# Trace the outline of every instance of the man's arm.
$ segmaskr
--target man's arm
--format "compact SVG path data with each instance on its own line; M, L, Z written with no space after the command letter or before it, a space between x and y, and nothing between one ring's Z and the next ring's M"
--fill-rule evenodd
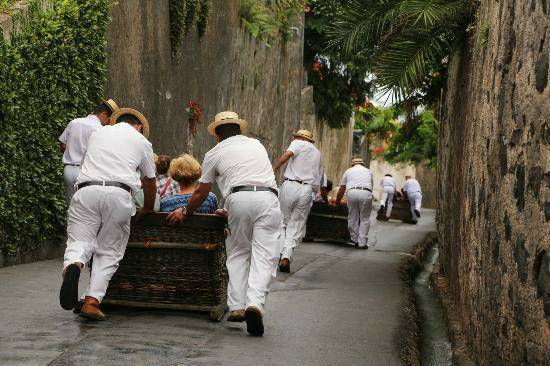
M336 206L340 205L344 195L346 189L346 185L341 185L337 194L336 201Z
M174 211L168 215L167 220L170 225L173 225L179 222L183 222L185 220L186 216L190 214L200 207L207 197L211 189L212 183L200 183L196 190L195 190L186 207L187 213L188 214L184 214L184 208L179 208Z
M62 154L65 152L66 148L66 144L60 142L60 144L59 149Z
M156 184L156 178L152 178L144 177L142 180L142 186L144 193L144 204L143 208L147 211L154 211L154 207L156 196L157 189Z
M329 202L328 197L328 193L326 187L321 187L320 190L321 196L325 204Z
M286 150L288 151L285 151L277 161L273 167L274 172L276 173L290 158L294 156L294 154L292 151Z

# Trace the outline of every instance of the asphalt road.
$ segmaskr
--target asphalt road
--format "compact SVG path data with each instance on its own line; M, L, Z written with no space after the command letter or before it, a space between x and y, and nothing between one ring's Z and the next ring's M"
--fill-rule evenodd
M375 246L367 251L344 245L319 242L305 243L297 250L291 273L279 275L268 298L265 337L255 338L247 335L244 324L210 322L206 315L191 313L110 309L107 322L87 321L61 309L58 303L58 292L61 279L61 259L39 262L0 269L0 365L305 365L399 365L399 351L394 343L402 301L402 286L397 273L399 262L429 232L435 230L433 210L423 210L423 217L417 226L393 222L373 222L370 237Z

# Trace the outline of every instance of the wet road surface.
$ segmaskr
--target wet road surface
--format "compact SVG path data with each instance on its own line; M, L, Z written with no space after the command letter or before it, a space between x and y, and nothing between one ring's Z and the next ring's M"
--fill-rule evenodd
M373 219L369 240L376 245L367 251L340 244L318 242L305 243L296 250L296 258L289 274L279 274L267 301L266 332L263 338L248 337L244 324L210 322L205 314L144 310L108 309L109 320L105 322L87 321L61 309L57 303L62 259L45 261L0 269L0 365L324 365L399 365L399 353L394 339L402 303L402 285L397 272L400 261L428 232L435 230L433 210L423 210L423 217L417 226L392 221L381 223ZM81 278L81 288L88 278Z

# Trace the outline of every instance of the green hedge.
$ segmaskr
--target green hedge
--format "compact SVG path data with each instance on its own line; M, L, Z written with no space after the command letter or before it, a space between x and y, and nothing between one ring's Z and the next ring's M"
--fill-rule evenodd
M109 21L110 0L51 0L52 7L44 12L38 5L38 0L31 0L30 11L20 32L12 36L10 42L0 41L0 248L6 255L39 247L42 243L59 241L65 234L66 210L61 158L58 148L57 138L69 121L78 116L85 116L101 98L106 77L106 28Z

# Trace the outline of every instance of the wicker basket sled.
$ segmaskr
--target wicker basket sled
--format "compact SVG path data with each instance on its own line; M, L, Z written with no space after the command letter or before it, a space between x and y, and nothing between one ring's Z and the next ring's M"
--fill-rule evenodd
M341 205L335 208L322 203L315 202L312 207L309 214L306 226L306 235L304 240L311 241L311 240L320 239L327 241L349 243L351 239L350 238L347 222L348 212L347 206Z
M399 220L405 223L416 224L416 221L413 220L412 216L410 203L408 199L394 199L392 210L390 217L390 219ZM381 208L377 213L376 220L383 220L387 211L384 207L383 211Z
M103 304L147 308L205 311L210 313L210 319L220 321L226 311L227 287L228 276L225 264L225 219L215 215L190 215L182 225L170 226L166 224L167 213L155 213L143 218L138 222L132 222L129 241L124 257L117 271L111 280Z

